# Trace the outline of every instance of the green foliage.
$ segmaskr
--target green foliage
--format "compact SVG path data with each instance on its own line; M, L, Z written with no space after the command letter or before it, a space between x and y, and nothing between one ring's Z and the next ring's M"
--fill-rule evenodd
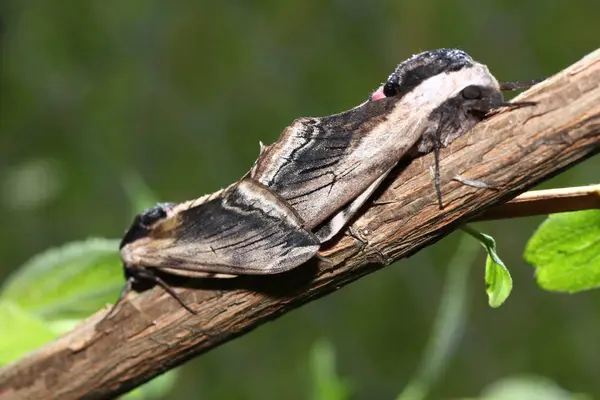
M48 342L54 339L58 334L52 331L43 320L23 310L16 304L7 300L0 299L0 366L6 364L19 358L27 352Z
M587 211L573 212L550 215L541 225L528 242L524 255L525 260L536 268L536 278L539 285L547 290L573 293L598 287L600 286L600 210L589 210Z
M315 400L344 400L350 398L352 392L351 387L348 381L339 377L336 372L335 353L334 347L329 341L322 339L313 344L310 354L312 359L310 364L312 373L313 392L311 398Z
M118 241L95 238L72 243L40 253L27 262L12 275L6 282L0 294L0 366L7 364L21 357L26 353L54 339L59 335L71 329L83 319L116 299L123 285L122 269L118 254ZM156 399L162 397L171 390L177 377L177 370L172 370L127 394L124 399Z
M123 285L122 269L118 254L118 241L105 239L94 238L83 241L70 243L60 247L47 250L34 257L20 268L6 281L0 294L0 298L18 305L21 309L46 321L59 321L85 318L109 302L114 301Z
M124 284L121 263L118 253L119 240L112 240L100 238L92 238L82 241L72 242L59 247L47 250L35 256L18 269L5 282L0 293L0 366L7 364L21 357L26 353L56 338L60 334L70 330L83 319L117 298ZM178 370L171 370L126 394L122 398L126 400L147 399L158 399L164 397L173 387L178 375ZM137 174L129 173L123 181L134 214L156 203L156 197Z
M55 338L60 334L72 329L78 322L116 299L123 285L122 270L118 254L118 241L105 239L94 238L83 241L70 243L57 248L47 250L35 256L16 271L5 283L0 293L0 311L2 315L0 329L0 342L2 346L0 353L0 363L5 364L18 358L27 352Z
M512 278L507 268L499 257L496 251L496 244L494 239L490 236L482 233L469 226L465 226L461 229L478 240L487 251L485 278L486 290L488 297L489 305L495 308L500 306L506 301L512 290L513 285Z

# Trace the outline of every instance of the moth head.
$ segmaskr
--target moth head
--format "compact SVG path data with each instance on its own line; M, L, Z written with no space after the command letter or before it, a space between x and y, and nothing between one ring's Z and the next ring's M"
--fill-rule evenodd
M391 97L405 99L405 105L425 106L430 105L429 109L439 105L454 97L465 102L465 109L472 105L474 113L478 114L482 112L487 113L493 109L509 105L505 101L501 91L518 89L530 87L544 79L521 82L507 82L499 83L486 66L473 60L466 52L456 49L437 49L417 54L401 63L388 78L384 84L371 94L370 100L378 100ZM523 104L512 103L511 105L531 105L531 103Z
M415 55L400 64L388 78L386 82L371 96L375 100L387 97L401 96L409 92L431 78L441 74L447 74L461 70L465 68L470 68L477 64L467 53L461 50L453 49L439 49L435 50L427 51Z

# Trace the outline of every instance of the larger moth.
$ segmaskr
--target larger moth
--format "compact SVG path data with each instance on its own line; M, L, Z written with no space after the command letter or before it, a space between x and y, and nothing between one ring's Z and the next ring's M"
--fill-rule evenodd
M316 255L321 244L340 232L400 159L430 152L437 151L469 130L493 109L511 104L504 102L501 86L484 65L476 62L462 50L442 49L420 53L401 63L382 86L360 105L346 112L319 118L299 118L286 128L277 142L261 149L259 157L250 171L241 181L217 193L179 204L161 204L137 216L120 245L127 283L121 298L130 290L132 283L141 278L154 280L176 297L175 293L155 274L156 270L189 277L228 276L251 274L274 274L294 268Z
M322 242L330 239L344 227L402 157L412 157L434 151L436 156L436 187L440 205L438 152L483 119L490 110L509 105L524 105L505 103L501 89L505 86L510 89L515 86L500 85L485 65L476 62L463 51L454 49L439 49L418 54L400 64L381 87L371 95L369 100L344 113L320 118L299 118L285 130L278 141L264 150L250 173L250 177L265 185L288 202Z

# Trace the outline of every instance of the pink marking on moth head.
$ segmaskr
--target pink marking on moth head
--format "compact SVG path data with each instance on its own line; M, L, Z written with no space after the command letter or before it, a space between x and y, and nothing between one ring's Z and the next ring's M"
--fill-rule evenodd
M374 101L380 100L386 97L383 91L383 85L376 90L376 91L371 94L371 100Z

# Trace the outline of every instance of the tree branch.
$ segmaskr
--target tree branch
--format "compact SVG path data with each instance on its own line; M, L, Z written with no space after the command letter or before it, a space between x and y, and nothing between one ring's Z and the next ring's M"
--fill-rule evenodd
M0 398L87 399L112 398L171 368L249 331L299 306L329 293L400 258L406 257L435 242L488 208L507 201L527 189L600 151L600 51L596 51L566 70L530 90L519 98L540 102L537 106L503 111L455 142L442 153L441 175L444 210L439 210L429 168L433 163L431 154L416 160L393 176L352 227L356 237L343 236L331 247L323 251L326 261L315 260L290 272L276 276L244 277L228 280L188 280L185 288L177 289L181 297L199 313L193 316L159 288L152 289L126 302L116 315L98 324L107 310L101 311L81 324L78 328L52 343L0 370ZM485 181L496 189L476 189L450 179L458 173L468 179Z

